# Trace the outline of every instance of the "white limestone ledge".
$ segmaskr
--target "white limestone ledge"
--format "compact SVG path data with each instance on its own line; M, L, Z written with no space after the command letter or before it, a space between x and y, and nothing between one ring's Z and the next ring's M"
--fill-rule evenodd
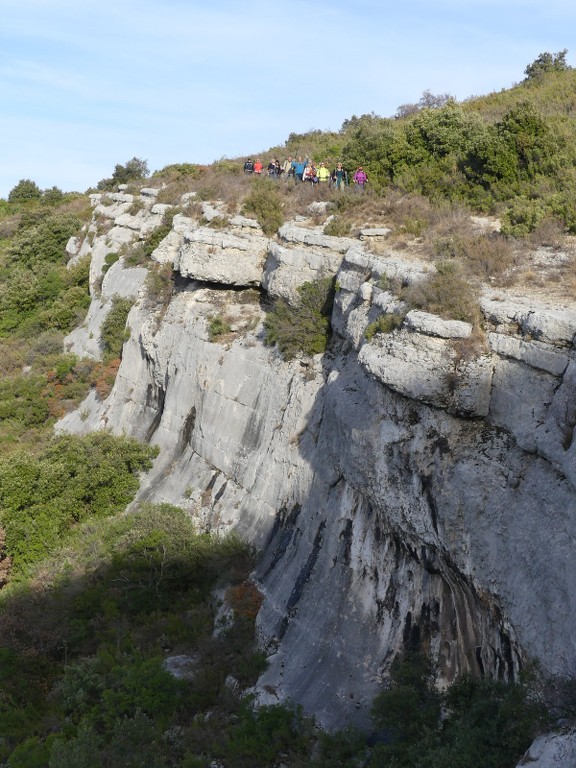
M345 253L353 242L351 238L337 237L326 235L318 228L310 229L294 225L293 223L287 223L282 226L278 232L279 237L286 242L328 249L341 253Z
M536 341L525 341L517 337L491 332L488 336L489 347L500 356L514 359L523 362L532 367L557 376L562 375L567 368L570 358L568 354L545 343Z
M481 298L480 305L486 319L494 325L496 331L509 332L511 328L532 339L552 344L567 345L573 345L576 333L576 311L565 309L555 309L535 306L531 304L496 299L488 295Z
M165 211L164 206L154 206L154 209L161 209L154 212L154 210L143 209L134 214L126 212L117 217L114 221L116 227L133 230L139 237L144 238L162 224L163 216Z
M435 267L429 263L412 258L408 259L392 249L386 255L374 254L366 250L363 244L354 243L346 253L338 279L342 286L351 285L345 289L352 290L352 285L358 285L368 279L375 283L384 278L398 281L403 284L409 285L422 279L430 273L435 271Z
M269 246L262 279L262 285L271 296L277 297L281 296L289 301L295 301L298 296L297 288L306 282L313 281L322 277L336 274L339 268L343 258L341 253L325 249L299 248L287 248L271 240Z
M268 239L262 236L246 233L232 234L226 231L220 231L205 227L201 227L186 231L183 235L183 241L174 263L174 267L182 276L198 280L237 286L259 286L268 249Z
M260 229L259 223L255 219L251 219L242 215L237 215L230 218L230 224L235 227L245 228L250 229Z
M365 343L361 348L358 355L359 362L380 382L400 394L464 416L486 416L489 410L493 367L490 356L483 356L468 360L460 360L450 339L429 336L403 329L389 334L379 334L369 343Z
M174 265L175 261L178 259L179 251L183 243L183 233L174 227L164 239L163 239L152 253L151 258L155 261L161 264L170 264Z
M365 228L360 230L360 240L380 239L388 236L392 231L389 227L381 227L379 228Z
M435 315L417 310L412 310L406 314L404 321L404 325L410 330L446 339L459 339L468 338L472 332L472 326L470 323L454 320L445 320Z

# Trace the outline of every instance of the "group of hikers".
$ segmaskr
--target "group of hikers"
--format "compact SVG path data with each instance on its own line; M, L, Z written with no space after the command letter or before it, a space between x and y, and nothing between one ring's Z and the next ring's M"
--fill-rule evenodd
M364 190L368 179L363 167L359 166L350 180L349 174L340 161L331 172L325 162L315 164L307 158L298 157L297 159L290 156L282 163L276 159L271 159L265 171L260 159L247 159L243 169L245 174L250 175L254 174L259 176L266 175L271 178L279 178L283 176L287 181L292 179L295 183L306 182L313 184L325 185L339 189L350 186L351 181L358 190Z

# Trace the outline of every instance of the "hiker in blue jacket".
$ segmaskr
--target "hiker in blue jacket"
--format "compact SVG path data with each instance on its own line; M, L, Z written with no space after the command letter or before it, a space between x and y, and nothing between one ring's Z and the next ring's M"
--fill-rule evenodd
M304 173L306 168L308 164L308 157L304 161L301 156L294 162L295 178L295 182L302 182Z

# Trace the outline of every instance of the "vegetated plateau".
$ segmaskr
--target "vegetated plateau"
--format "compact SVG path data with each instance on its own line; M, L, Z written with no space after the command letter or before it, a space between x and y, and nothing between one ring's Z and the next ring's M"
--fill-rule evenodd
M299 766L512 767L551 718L576 716L573 682L553 691L535 668L511 684L462 676L443 691L435 683L437 672L420 647L405 646L373 707L373 732L322 733L295 703L252 708L249 690L267 664L255 641L255 620L262 598L249 576L259 553L233 536L221 538L198 530L183 510L167 505L140 505L125 512L155 454L149 446L104 432L82 437L52 434L56 420L79 405L91 389L103 400L110 392L121 359L131 301L118 296L100 332L101 360L82 359L63 351L63 336L82 322L90 301L88 258L69 265L65 247L71 236L85 237L92 213L87 194L42 190L31 180L21 180L0 204L0 700L0 763L11 768L103 768L107 766L177 766L181 768ZM146 301L161 308L171 296L175 275L149 260L179 211L198 216L198 201L222 200L228 214L209 222L217 230L239 211L256 218L265 234L272 237L285 220L309 214L310 203L326 202L313 214L329 235L354 237L365 227L389 227L396 246L436 266L427 279L413 286L394 285L384 274L381 286L398 294L406 306L474 324L476 333L462 355L473 354L483 344L478 299L481 284L513 286L526 293L541 292L562 303L576 301L576 72L565 63L565 52L542 55L525 70L526 79L511 89L461 102L426 92L419 103L402 105L393 119L368 114L346 120L340 131L290 134L284 146L260 153L265 165L271 158L305 155L314 161L367 169L369 184L365 193L244 176L241 159L221 160L208 167L183 162L149 174L146 162L135 157L98 184L98 191L160 187L158 202L171 206L162 225L134 247L107 256L105 271L118 261L147 268ZM330 311L337 283L328 277L299 287L297 300L268 302L264 337L286 360L323 353L331 342ZM235 332L227 317L213 316L208 330L215 344ZM402 314L376 319L365 336L389 333L402 322ZM180 663L190 667L177 677L169 670ZM475 219L491 225L479 232Z

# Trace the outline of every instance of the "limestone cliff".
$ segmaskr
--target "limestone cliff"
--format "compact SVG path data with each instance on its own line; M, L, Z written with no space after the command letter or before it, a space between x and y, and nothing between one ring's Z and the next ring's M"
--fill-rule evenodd
M476 349L471 326L412 311L397 330L366 340L365 329L377 317L398 308L399 298L384 288L384 276L410 283L431 267L406 253L371 247L370 231L361 239L327 237L309 221L291 222L269 241L254 221L236 215L225 230L216 230L185 214L175 215L172 230L152 255L158 263L173 265L177 281L168 305L157 306L145 290L146 267L127 268L120 258L101 279L105 254L143 238L161 221L167 207L155 203L155 190L143 190L139 214L131 215L132 195L94 196L95 220L108 221L104 231L95 222L83 243L70 242L70 255L91 253L94 298L85 324L66 339L69 350L98 357L98 331L115 293L136 299L127 321L131 331L113 391L103 403L93 393L58 429L80 432L106 427L156 444L162 449L140 492L140 499L171 502L187 509L204 530L234 530L259 546L261 554L255 577L265 597L258 619L261 641L270 662L257 687L261 701L295 699L327 726L367 721L370 702L395 653L406 643L417 641L432 652L448 681L464 669L512 679L527 658L536 657L549 674L573 677L576 659L575 535L576 509L576 354L576 309L487 289L482 299L486 345ZM262 341L263 297L293 296L299 283L336 272L338 289L332 319L334 338L329 354L309 360L285 362ZM231 331L215 339L210 334L211 319L225 316ZM218 206L204 205L204 219L218 215Z

